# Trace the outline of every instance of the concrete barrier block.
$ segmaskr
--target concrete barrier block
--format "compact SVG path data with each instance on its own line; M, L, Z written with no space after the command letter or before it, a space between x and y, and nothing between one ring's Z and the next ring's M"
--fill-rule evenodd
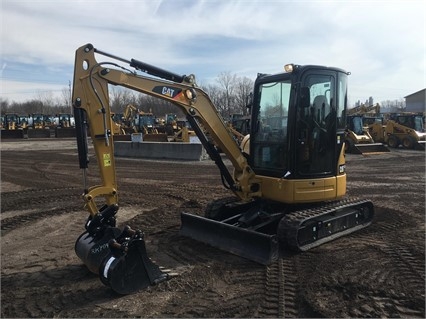
M209 157L202 144L197 143L165 142L138 142L114 141L114 152L115 156L120 157L142 158L151 159L167 159L176 160L199 161L209 159Z

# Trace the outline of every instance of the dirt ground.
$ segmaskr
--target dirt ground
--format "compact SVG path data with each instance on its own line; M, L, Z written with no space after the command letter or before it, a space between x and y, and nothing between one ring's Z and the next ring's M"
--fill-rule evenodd
M145 231L147 249L151 258L160 265L179 274L170 280L132 295L123 296L115 294L84 266L74 252L75 241L83 231L87 215L80 195L83 189L82 174L79 168L74 139L52 140L1 142L1 317L227 317L400 317L425 318L425 151L393 150L389 153L364 156L347 154L348 195L371 199L376 207L375 220L370 227L303 253L286 255L270 266L263 266L178 235L181 211L201 214L208 201L231 195L222 186L217 168L212 161L187 162L155 161L117 158L117 166L121 206L118 216L118 223ZM92 154L89 178L90 183L96 183L98 174Z

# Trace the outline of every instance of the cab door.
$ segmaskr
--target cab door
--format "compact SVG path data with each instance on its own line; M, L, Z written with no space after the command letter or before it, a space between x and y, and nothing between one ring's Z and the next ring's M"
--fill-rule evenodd
M318 176L335 175L336 159L336 124L337 120L336 101L336 77L334 73L329 73L318 71L318 73L308 73L302 79L302 87L309 88L309 105L297 105L296 110L295 144L296 146L295 159L296 171L299 178L306 178Z

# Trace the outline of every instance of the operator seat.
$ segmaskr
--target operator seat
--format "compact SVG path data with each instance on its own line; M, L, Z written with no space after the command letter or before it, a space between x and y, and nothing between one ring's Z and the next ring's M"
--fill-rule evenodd
M324 119L325 115L329 112L329 108L328 101L325 95L319 95L315 97L313 103L314 113L316 117L317 115L317 121L319 122Z

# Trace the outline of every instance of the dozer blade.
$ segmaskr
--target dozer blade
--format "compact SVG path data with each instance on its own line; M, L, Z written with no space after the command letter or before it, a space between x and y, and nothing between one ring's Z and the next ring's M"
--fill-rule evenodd
M426 147L426 141L418 141L416 145L415 144L415 149L418 150L424 150L426 149L425 145Z
M24 132L22 129L10 130L4 130L2 129L0 134L2 139L23 139L24 137Z
M375 153L379 153L390 152L389 148L385 145L381 143L369 143L371 144L365 143L367 144L356 144L352 146L351 153L354 154L360 154Z
M254 261L265 265L269 264L278 259L279 253L277 236L266 234L235 226L196 215L185 213L181 213L181 224L180 235L205 243L217 248Z
M50 138L51 136L50 129L28 129L27 134L28 134L28 138Z
M76 128L72 127L65 127L59 128L61 127L56 127L55 130L55 137L58 138L63 138L76 137Z

